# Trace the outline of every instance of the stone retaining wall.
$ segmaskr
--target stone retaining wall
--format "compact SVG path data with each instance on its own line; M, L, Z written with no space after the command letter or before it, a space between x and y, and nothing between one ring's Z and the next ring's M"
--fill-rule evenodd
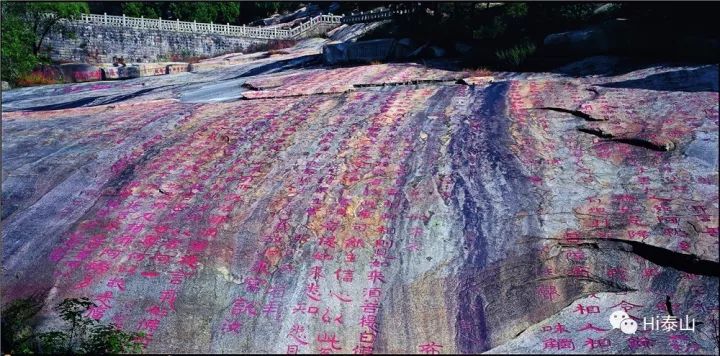
M46 43L51 59L55 61L66 61L92 63L105 63L112 62L113 57L123 57L126 62L154 62L171 60L173 55L182 57L197 56L204 56L211 57L230 52L242 52L252 45L266 44L268 40L233 37L229 37L213 34L198 34L144 29L122 28L92 24L75 24L74 36L64 36L60 33L51 34Z

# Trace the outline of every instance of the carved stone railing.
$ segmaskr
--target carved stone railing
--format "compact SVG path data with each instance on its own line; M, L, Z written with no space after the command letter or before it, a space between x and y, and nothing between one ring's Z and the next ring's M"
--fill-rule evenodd
M393 18L399 16L411 15L414 11L414 9L389 9L387 10L363 12L355 14L346 15L341 18L341 23L348 24L379 21Z
M275 26L271 27L236 26L228 24L203 23L174 20L168 20L139 17L116 16L110 15L82 14L75 21L80 23L129 28L158 30L204 34L216 34L226 36L243 37L265 39L292 39L301 38L306 33L310 33L321 26L339 26L343 17L331 14L316 16L290 29L282 29Z

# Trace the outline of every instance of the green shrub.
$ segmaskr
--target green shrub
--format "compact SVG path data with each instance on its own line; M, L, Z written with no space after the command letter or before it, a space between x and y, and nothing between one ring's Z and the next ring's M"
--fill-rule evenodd
M529 57L537 50L535 44L529 41L525 41L508 49L496 51L496 56L499 62L504 65L512 67L517 67L521 65Z
M12 354L16 353L23 354L37 353L46 354L68 353L79 354L139 353L142 349L141 344L133 340L145 336L141 333L127 333L118 329L112 324L108 325L102 324L97 320L83 316L89 309L96 306L87 298L72 298L66 299L55 308L66 325L63 330L53 330L39 333L36 329L37 314L42 308L42 299L35 297L17 300L2 311L2 352Z
M499 16L492 19L492 22L488 24L480 25L477 29L473 30L473 38L478 40L483 39L495 39L503 35L507 30L507 23Z
M522 18L528 16L528 5L525 3L507 3L504 10L506 15L513 18Z
M594 10L599 6L595 3L569 3L567 4L562 4L557 10L557 14L560 19L567 23L575 25L585 23L590 21L594 14Z

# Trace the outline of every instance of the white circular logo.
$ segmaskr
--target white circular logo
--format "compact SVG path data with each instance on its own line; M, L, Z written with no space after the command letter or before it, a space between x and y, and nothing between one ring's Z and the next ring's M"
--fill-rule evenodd
M627 318L622 321L620 327L621 331L626 334L635 334L638 328L637 322L631 318Z
M620 311L616 311L611 314L609 320L614 330L615 329L620 328L621 323L624 319L628 319L629 315L624 311L622 310L618 310Z

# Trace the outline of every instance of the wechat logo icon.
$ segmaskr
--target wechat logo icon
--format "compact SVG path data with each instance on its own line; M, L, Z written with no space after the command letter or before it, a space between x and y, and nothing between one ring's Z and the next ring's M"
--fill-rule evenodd
M609 320L614 330L615 329L620 329L623 333L628 334L635 334L638 328L637 322L633 319L624 311L615 311L610 315Z

